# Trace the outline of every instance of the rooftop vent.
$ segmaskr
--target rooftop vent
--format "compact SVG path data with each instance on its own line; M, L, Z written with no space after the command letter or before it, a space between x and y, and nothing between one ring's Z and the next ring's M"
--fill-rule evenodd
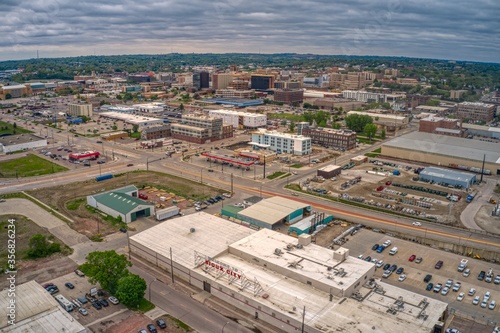
M190 228L190 233L194 233L196 231L195 228Z
M279 254L280 256L282 252L281 249L277 248L275 248L274 253L275 254L279 256Z

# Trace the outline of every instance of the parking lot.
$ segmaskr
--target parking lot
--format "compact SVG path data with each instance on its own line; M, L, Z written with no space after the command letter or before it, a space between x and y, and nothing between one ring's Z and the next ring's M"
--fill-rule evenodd
M82 295L84 298L86 293L90 293L90 289L94 287L100 289L99 286L90 284L87 277L80 277L73 272L48 281L41 282L41 284L54 283L60 291L52 295L62 295L67 299L72 302ZM88 325L98 320L125 311L129 310L121 304L113 304L108 301L109 305L101 308L99 310L95 308L88 302L80 307L84 308L87 312L89 314L85 316L81 314L76 306L74 310L69 313L83 325ZM96 297L99 299L108 299L111 295L105 290L104 295ZM74 289L70 289L64 285L68 282L74 285Z
M467 258L471 276L465 277L458 270L458 265L463 257L447 252L391 237L383 234L361 229L357 234L351 237L343 246L349 248L351 256L356 257L362 255L365 259L368 255L372 259L383 260L385 264L389 263L404 268L404 272L407 276L403 282L398 281L399 275L394 273L387 278L382 278L383 272L383 266L377 269L375 275L387 283L433 298L449 303L450 312L454 312L458 315L462 315L476 320L480 323L495 322L500 323L500 307L496 306L493 311L487 307L481 309L480 305L486 292L490 291L491 295L488 304L493 300L500 301L500 284L478 280L478 274L482 271L488 272L491 267L493 274L493 278L500 273L500 265L471 258ZM444 286L448 279L453 279L453 283L461 281L461 288L457 291L450 290L447 295L426 290L427 283L423 279L428 274L432 274L432 284L440 283ZM381 253L372 250L373 244L382 244L387 240L391 240L391 246ZM412 254L423 259L421 263L408 260ZM395 255L389 255L390 249L395 246L399 248ZM475 296L479 296L480 300L479 305L473 305L472 302ZM463 301L458 301L457 297L461 291L465 293ZM444 263L440 269L435 268L436 263L440 260ZM476 289L474 296L469 296L468 291L472 288Z

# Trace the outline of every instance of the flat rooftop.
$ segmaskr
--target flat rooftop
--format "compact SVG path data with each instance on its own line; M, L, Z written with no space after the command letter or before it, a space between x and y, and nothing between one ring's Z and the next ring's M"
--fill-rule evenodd
M109 111L111 112L103 112L99 115L101 116L124 121L128 123L141 123L150 121L151 122L156 121L163 122L163 120L158 118L148 117L147 117L140 115L134 115L117 112Z
M252 133L252 134L265 135L278 137L285 138L290 138L296 140L311 140L311 138L306 136L288 133L286 133L275 131L269 131L265 129L258 129L258 130Z
M435 134L417 132L413 132L393 139L383 144L382 147L391 147L415 151L431 153L458 158L467 157L468 160L482 161L485 155L485 162L500 164L500 145L497 143L493 143L482 141L448 136Z
M16 312L15 325L9 325L5 315L0 316L0 332L13 333L49 333L60 332L75 333L84 331L84 327L69 314L59 306L58 302L40 285L33 280L16 286ZM0 305L2 309L7 309L9 299L7 289L0 292Z
M4 146L6 146L31 142L36 141L46 140L46 139L36 135L28 133L23 133L21 134L17 134L2 136L0 138L0 144Z
M278 196L265 199L241 211L239 214L265 223L270 225L270 226L284 219L297 210L309 207L309 205L301 202L292 200Z
M340 166L331 164L326 166L325 166L319 169L318 170L318 171L322 171L327 172L333 171L338 169L342 167ZM353 157L352 159L354 159Z
M247 112L238 111L230 110L210 110L210 113L220 114L227 115L235 115L247 117L252 117L256 118L267 117L266 115L253 113Z
M227 250L229 244L248 236L256 231L247 227L232 223L207 213L201 212L196 213L166 221L135 235L129 238L132 242L136 242L170 259L170 248L173 248L173 260L187 267L191 268L195 266L193 258L195 250L208 256L215 257ZM192 227L195 231L191 232Z

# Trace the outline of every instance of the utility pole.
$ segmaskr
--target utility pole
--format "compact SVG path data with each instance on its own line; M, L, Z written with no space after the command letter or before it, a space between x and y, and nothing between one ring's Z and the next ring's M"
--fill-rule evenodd
M266 169L266 155L264 155L264 159L263 170L263 179L265 179Z
M233 194L233 173L231 173L231 192L230 192L232 196Z
M172 249L170 246L170 258L171 272L171 276L172 282L174 285L174 275L173 266L172 253Z
M303 311L302 320L301 333L304 333L305 319L305 306L304 304Z
M200 184L203 185L202 173L203 169L200 169Z

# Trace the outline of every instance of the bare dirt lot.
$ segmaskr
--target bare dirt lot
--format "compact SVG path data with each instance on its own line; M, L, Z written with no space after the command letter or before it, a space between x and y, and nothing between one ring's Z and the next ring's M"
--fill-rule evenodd
M164 190L166 194L171 197L170 205L175 198L181 209L192 207L192 200L202 200L220 193L217 189L213 188L173 176L153 172L135 171L101 182L97 182L93 180L68 184L50 188L45 188L29 192L33 196L65 215L73 217L74 223L70 223L70 227L83 234L90 237L97 234L97 218L100 222L99 231L101 235L107 235L117 231L118 226L114 226L108 223L104 222L102 218L85 208L86 195L102 192L129 185L134 185L141 189L142 187L147 186L153 187L159 190ZM153 204L159 203L159 197L152 196ZM166 201L161 203L168 206Z

